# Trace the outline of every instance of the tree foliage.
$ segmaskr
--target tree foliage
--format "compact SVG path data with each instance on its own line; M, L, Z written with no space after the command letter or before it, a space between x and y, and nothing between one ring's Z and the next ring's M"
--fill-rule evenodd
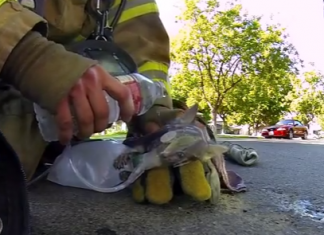
M324 75L319 72L314 71L310 71L303 74L303 79L294 79L294 88L290 94L292 101L290 111L296 113L298 119L306 124L314 120L314 117L324 115L324 109L323 105L324 101L323 89L324 85Z
M317 117L317 121L323 131L324 129L324 114L322 114Z
M283 30L274 25L270 25L263 28L260 22L260 17L251 16L243 14L241 10L241 5L235 5L229 9L220 11L218 2L209 0L185 0L186 9L179 18L186 26L172 44L172 60L176 65L177 71L172 79L173 95L179 98L186 99L188 104L198 103L202 109L210 109L214 122L218 114L225 118L231 115L241 123L251 123L260 118L264 120L269 112L276 112L277 117L287 105L282 102L290 87L290 76L297 72L296 65L298 61L298 54L292 45L286 42ZM275 95L279 92L280 96Z
M233 110L229 117L235 124L248 124L256 130L263 126L275 123L282 118L283 114L289 109L290 101L287 97L287 94L292 90L292 85L289 77L281 76L277 74L278 76L273 75L273 79L267 78L263 76L259 77L252 77L244 79L239 85L234 88L232 94L233 98L231 104Z

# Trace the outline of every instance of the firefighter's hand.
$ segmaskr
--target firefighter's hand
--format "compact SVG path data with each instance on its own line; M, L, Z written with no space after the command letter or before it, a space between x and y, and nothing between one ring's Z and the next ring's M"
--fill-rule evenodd
M62 144L69 142L73 135L73 121L71 109L73 110L79 131L79 137L84 138L91 136L94 133L102 131L108 127L109 108L103 91L106 91L111 97L117 101L120 107L120 114L123 121L128 122L134 114L134 107L131 94L128 88L109 74L100 66L96 65L88 69L80 79L76 85L74 85L67 96L59 104L57 108L56 120L59 131L59 138Z

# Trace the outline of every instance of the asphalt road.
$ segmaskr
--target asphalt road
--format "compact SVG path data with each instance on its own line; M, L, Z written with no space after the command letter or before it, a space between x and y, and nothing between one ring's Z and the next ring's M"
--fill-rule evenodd
M249 139L236 142L246 147L254 147L259 153L261 158L257 166L247 168L228 164L228 168L236 170L246 181L249 191L243 194L235 195L224 195L219 205L215 206L194 202L188 198L178 197L168 206L139 205L133 202L128 191L109 195L89 191L58 186L48 182L40 183L32 188L30 194L34 235L125 235L140 235L144 234L153 235L191 234L220 235L281 235L285 234L312 235L324 235L324 142L309 140L257 140Z

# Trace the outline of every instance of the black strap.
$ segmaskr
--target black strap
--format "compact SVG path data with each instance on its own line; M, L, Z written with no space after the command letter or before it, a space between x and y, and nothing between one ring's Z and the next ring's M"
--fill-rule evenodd
M110 25L104 29L106 35L104 36L110 37L112 36L112 32L116 26L117 25L122 13L125 8L127 0L121 0L121 2L119 5L115 15ZM47 0L33 0L35 5L33 11L40 16L44 17L45 5L45 1ZM108 13L113 4L113 1L109 0L100 0L102 1L106 1L110 2L107 5L107 9L104 10ZM18 2L22 4L24 0L18 0ZM93 14L95 14L94 10L90 12ZM97 22L98 20L98 14L97 16Z
M111 23L110 27L113 29L115 28L118 23L122 13L125 8L126 4L126 0L121 0L121 3L119 5L115 15Z
M125 8L127 0L121 0L115 15L110 25L108 26L114 29L116 25L117 25L122 13ZM91 1L88 1L86 10L97 20L99 20L101 19L101 15L97 13L95 9L94 10L91 4ZM103 12L107 12L109 15L109 12L113 5L114 1L112 0L101 0L101 2L106 3L105 6L106 6L104 10L103 8Z
M113 32L118 23L122 13L124 11L126 4L126 0L121 0L121 3L119 5L115 15L110 25L107 25L104 30L104 34L106 38L111 40L112 42L113 40ZM109 7L108 11L108 13L111 7L111 5L110 8Z
M101 40L109 41L113 42L113 31L116 26L118 23L122 13L124 11L126 4L127 0L121 0L120 4L118 6L116 13L113 18L111 24L107 24L109 15L109 12L113 4L113 0L102 0L98 1L99 5L101 1L101 3L106 3L105 5L105 9L100 9L100 6L96 5L98 9L94 10L91 5L91 3L89 3L87 8L90 14L93 16L97 23L97 25L96 29L88 39Z

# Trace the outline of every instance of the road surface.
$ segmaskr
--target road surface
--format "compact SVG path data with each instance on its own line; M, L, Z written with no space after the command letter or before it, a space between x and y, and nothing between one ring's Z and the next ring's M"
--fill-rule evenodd
M181 197L177 198L168 206L139 205L132 202L129 192L107 195L84 190L61 187L48 182L40 183L32 188L30 194L34 235L140 235L144 234L153 235L180 235L184 234L227 235L282 235L286 234L309 235L324 235L324 142L311 140L307 141L293 140L266 140L242 139L234 142L247 147L254 147L259 153L261 158L259 165L249 168L228 164L228 168L236 170L244 179L250 190L246 193L232 196L224 194L219 205L215 206L194 202L187 198Z

